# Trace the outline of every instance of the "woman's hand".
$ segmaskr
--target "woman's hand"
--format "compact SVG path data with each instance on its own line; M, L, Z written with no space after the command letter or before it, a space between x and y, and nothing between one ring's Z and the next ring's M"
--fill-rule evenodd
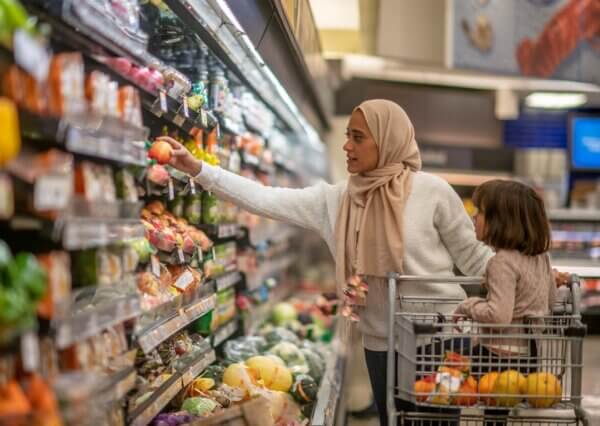
M197 159L180 143L171 137L165 136L157 137L157 140L169 143L173 149L172 157L169 163L171 166L193 177L200 173L202 169L202 161Z
M554 277L556 286L559 287L568 285L569 283L570 278L570 274L566 272L561 272L555 269L553 269Z

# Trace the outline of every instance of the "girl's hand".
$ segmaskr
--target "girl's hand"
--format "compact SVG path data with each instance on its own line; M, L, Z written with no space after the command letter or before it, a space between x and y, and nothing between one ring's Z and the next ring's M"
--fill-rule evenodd
M565 286L569 284L570 274L566 272L561 272L555 269L553 269L554 277L556 286L558 287Z
M172 157L169 163L171 166L193 177L200 173L202 169L202 161L197 159L180 143L171 137L165 136L157 137L157 140L169 143L173 149Z

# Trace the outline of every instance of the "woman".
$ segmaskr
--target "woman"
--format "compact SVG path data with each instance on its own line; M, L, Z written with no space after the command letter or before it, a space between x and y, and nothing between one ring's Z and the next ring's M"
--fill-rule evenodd
M348 181L335 185L323 183L303 189L269 188L219 168L200 163L178 143L170 138L161 138L174 146L173 166L193 176L206 189L256 214L287 222L319 233L327 243L335 259L337 284L342 287L353 275L360 275L368 284L369 290L365 306L361 309L359 326L362 332L368 370L382 425L387 425L385 383L386 378L387 320L388 304L386 275L392 271L414 275L452 275L454 264L466 275L481 275L492 251L476 239L472 223L464 210L461 200L447 182L438 177L420 171L421 161L412 124L403 109L395 103L384 100L369 100L358 106L351 115L347 129L347 140L343 148L347 156L347 168L351 176ZM401 284L399 294L413 296L442 296L465 298L461 286L417 284ZM401 409L411 409L410 404L400 404ZM447 307L449 314L454 307Z

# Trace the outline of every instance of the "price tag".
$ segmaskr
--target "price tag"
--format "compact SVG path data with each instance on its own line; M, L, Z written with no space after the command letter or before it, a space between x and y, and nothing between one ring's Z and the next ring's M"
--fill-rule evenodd
M206 128L208 124L207 121L207 115L205 110L201 109L200 112L201 124L203 128Z
M217 140L220 140L221 138L220 125L217 121L216 128L216 134Z
M175 197L174 192L174 186L172 178L169 178L168 183L168 197L169 201L172 201L174 198Z
M37 370L39 366L40 360L39 342L37 336L33 333L25 333L21 338L21 355L22 359L23 367L27 372L33 372Z
M178 247L177 250L178 261L181 263L185 263L185 258L184 253L181 247Z
M35 181L34 194L34 208L39 211L50 210L59 210L66 207L71 198L72 192L72 174L58 174L56 175L49 175L41 176Z
M204 254L201 248L202 247L197 247L198 253L198 260L201 262L203 262L204 258Z
M160 267L160 263L157 256L153 254L152 256L151 254L151 271L156 277L160 278L161 272Z
M4 174L0 174L0 218L7 219L13 216L14 212L14 197L12 181L9 176Z
M189 118L189 112L188 101L186 96L183 96L182 105L183 103L183 111L185 118Z
M177 113L174 118L173 120L174 124L181 127L184 123L185 121L185 117L184 117L178 113Z
M51 59L51 55L49 51L43 43L33 37L25 31L20 29L15 31L13 38L13 50L16 63L30 74L39 82L46 81Z
M168 112L167 97L166 93L164 90L160 90L159 94L160 104L161 111L164 113Z
M189 183L190 187L190 191L191 195L196 195L196 188L195 181L193 177L190 177Z
M190 271L186 271L178 277L174 284L175 287L183 291L191 284L194 280L192 273Z

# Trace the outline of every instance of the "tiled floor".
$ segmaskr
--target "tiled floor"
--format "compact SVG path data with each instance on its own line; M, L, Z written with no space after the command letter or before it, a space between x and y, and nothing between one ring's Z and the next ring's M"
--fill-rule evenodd
M584 360L583 389L584 399L583 403L585 410L589 413L591 421L590 426L600 426L600 336L596 335L586 337L584 344ZM350 409L361 409L370 396L368 377L365 370L360 363L364 362L360 356L360 351L355 351L358 355L350 367L350 371L354 372L352 379L349 384L351 397L349 403ZM348 426L379 426L378 419L359 420L348 418Z

